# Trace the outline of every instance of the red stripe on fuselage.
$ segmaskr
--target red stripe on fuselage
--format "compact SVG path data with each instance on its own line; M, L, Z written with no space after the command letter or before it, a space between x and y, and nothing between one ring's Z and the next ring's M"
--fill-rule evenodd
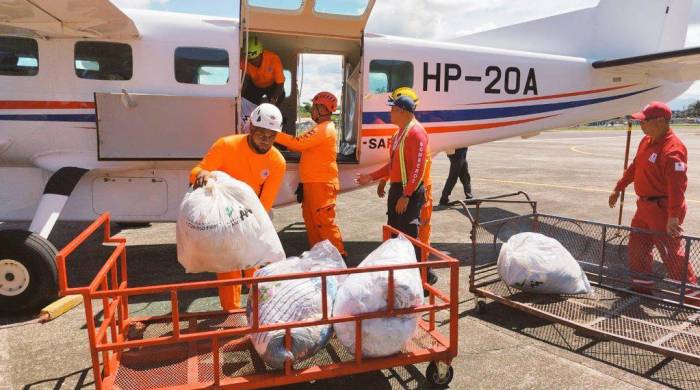
M0 101L0 109L95 109L95 102L63 101Z
M628 84L621 86L597 89L582 91L577 91L568 93L549 95L515 99L508 100L492 101L482 102L476 103L472 103L462 104L467 106L478 105L494 104L501 103L508 103L528 101L543 100L567 97L584 95L621 89L637 85L638 84Z

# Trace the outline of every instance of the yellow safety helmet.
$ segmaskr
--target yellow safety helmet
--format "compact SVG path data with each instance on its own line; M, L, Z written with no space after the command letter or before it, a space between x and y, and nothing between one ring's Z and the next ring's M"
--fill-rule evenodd
M248 59L253 59L259 56L263 53L263 45L259 38L255 35L251 35L248 39L247 56Z
M407 111L411 112L415 112L415 109L419 100L419 97L413 89L409 87L399 87L393 91L388 100L387 105L392 106L397 106Z

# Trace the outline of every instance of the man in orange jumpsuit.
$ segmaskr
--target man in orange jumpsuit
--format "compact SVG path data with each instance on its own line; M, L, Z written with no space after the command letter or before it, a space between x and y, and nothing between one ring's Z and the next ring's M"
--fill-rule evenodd
M212 171L223 171L236 179L246 183L257 193L263 207L269 212L273 204L284 177L286 166L283 156L273 145L276 136L282 129L282 115L278 108L273 105L265 103L257 107L251 114L251 129L250 134L235 135L219 138L213 145L198 165L192 169L190 176L190 182L195 189L205 185L210 176ZM241 304L241 285L236 285L219 288L219 296L222 307L226 310L238 309ZM244 273L246 277L251 277L256 269L249 269L244 271L238 270L217 274L217 279L241 278Z
M241 60L240 69L245 71L245 76L241 96L258 106L262 101L263 96L267 96L269 102L279 107L284 99L284 86L285 78L282 63L278 55L272 51L264 49L261 41L257 36L251 35L248 42L246 57L248 62Z
M661 102L652 102L640 112L632 115L634 119L640 120L642 129L645 134L639 145L633 161L615 187L609 198L609 207L614 207L622 190L633 181L638 198L636 212L631 223L631 227L667 233L665 237L631 233L628 248L629 265L633 273L633 289L646 293L650 292L655 283L649 278L653 273L653 264L652 249L656 245L670 277L678 281L686 281L693 284L697 283L697 278L691 264L686 265L685 250L681 242L682 226L687 208L684 194L687 188L687 148L669 126L672 113L669 107Z
M292 136L281 132L277 135L276 142L292 150L301 152L299 167L302 190L302 206L303 216L307 232L307 238L310 246L327 239L334 245L343 256L347 256L339 229L335 221L336 214L335 209L337 195L339 191L338 168L336 161L337 151L337 134L334 124L331 120L331 115L337 108L337 98L329 92L320 92L312 100L311 117L318 124L310 130L297 137Z

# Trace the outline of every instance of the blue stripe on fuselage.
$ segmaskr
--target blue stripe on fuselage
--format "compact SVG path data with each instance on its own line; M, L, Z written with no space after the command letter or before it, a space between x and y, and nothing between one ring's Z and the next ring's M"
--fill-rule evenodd
M591 99L563 102L511 107L501 107L478 109L452 110L416 111L416 118L422 123L439 122L469 121L493 119L538 114L590 105L623 98L643 93L658 88L659 86L642 90L623 94ZM363 113L363 124L390 123L389 112L386 112L369 112Z
M9 114L7 115L0 115L0 121L43 121L66 122L96 122L96 114Z

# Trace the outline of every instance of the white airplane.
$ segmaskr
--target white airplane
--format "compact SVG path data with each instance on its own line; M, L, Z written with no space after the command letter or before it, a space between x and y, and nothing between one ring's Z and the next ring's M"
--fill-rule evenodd
M293 81L282 109L288 121L284 131L295 132L299 91L297 76L300 55L310 52L342 56L343 70L339 156L342 192L355 189L355 173L373 170L388 159L387 141L395 130L388 120L387 92L399 86L412 86L422 97L417 116L429 133L433 154L454 148L624 115L652 100L669 100L683 93L700 75L700 48L683 49L692 0L601 0L597 6L440 42L364 33L374 0L368 0L365 9L332 8L336 2L316 0L284 2L286 9L265 8L259 0L240 0L241 20L138 10L120 10L107 0L0 0L0 221L31 220L29 231L0 230L0 311L32 311L56 295L55 247L47 240L56 220L90 220L108 210L116 221L175 221L190 169L217 137L238 132L239 126L241 72L239 66L241 46L250 33L258 34L265 46L279 54ZM288 171L276 205L293 203L298 177L295 155L288 154Z

